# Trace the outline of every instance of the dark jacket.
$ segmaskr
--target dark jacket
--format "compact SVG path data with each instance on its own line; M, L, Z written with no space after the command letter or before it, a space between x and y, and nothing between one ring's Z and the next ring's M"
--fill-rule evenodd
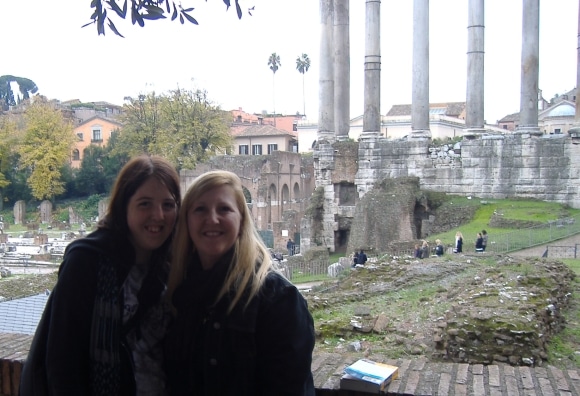
M100 229L79 240L72 242L67 248L59 272L58 281L50 296L34 337L21 377L20 396L63 395L99 395L108 392L95 389L94 373L99 370L91 356L95 354L91 349L91 337L95 336L95 319L93 314L98 297L108 292L114 292L119 315L117 323L122 323L123 294L121 287L134 260L134 253L131 243L124 237L113 235L111 231ZM130 353L124 345L124 332L121 325L116 325L110 339L118 341L112 344L121 361L113 365L112 378L100 379L95 382L106 382L123 396L135 394L135 386ZM144 281L138 296L140 307L135 316L136 324L141 313L154 303L158 301L165 287L167 269L165 265L159 265L150 271ZM109 289L103 291L105 282L99 282L105 272L112 276Z
M173 302L177 310L177 315L165 341L165 357L170 395L239 396L268 396L273 395L314 396L314 388L311 370L311 361L315 338L312 318L308 310L306 301L295 287L277 272L270 272L261 290L244 310L246 298L242 299L230 314L226 313L231 296L225 296L216 305L212 304L223 281L229 265L228 260L223 260L210 271L202 271L197 261L189 266L187 277L174 293Z
M456 247L455 251L456 253L460 253L462 252L463 238L459 238L456 242Z

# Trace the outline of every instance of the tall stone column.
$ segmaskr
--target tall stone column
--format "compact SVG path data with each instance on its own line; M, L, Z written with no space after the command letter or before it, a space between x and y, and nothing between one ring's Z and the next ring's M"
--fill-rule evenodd
M575 117L575 121L573 126L568 132L572 138L576 139L580 138L580 0L579 1L578 15L577 38L577 79L576 86Z
M412 104L411 108L412 118L412 130L411 137L416 138L430 138L431 134L429 128L429 0L414 0L413 13L413 69Z
M330 142L335 141L334 130L334 61L333 28L333 17L334 13L333 0L320 0L321 33L320 36L320 54L319 59L320 63L319 78L319 113L317 137L319 141L324 140Z
M349 0L334 0L334 99L335 135L337 140L347 140L349 137L350 125L350 50L349 27Z
M521 80L520 113L519 125L515 132L522 134L541 135L538 125L538 91L539 69L539 0L523 0L522 37Z
M364 91L364 100L363 131L359 139L372 138L377 138L381 136L380 92L381 57L380 52L380 0L366 0L365 38Z
M484 122L484 37L485 33L484 18L484 0L469 0L468 9L468 41L467 64L466 117L466 129L464 136L474 137L485 132Z

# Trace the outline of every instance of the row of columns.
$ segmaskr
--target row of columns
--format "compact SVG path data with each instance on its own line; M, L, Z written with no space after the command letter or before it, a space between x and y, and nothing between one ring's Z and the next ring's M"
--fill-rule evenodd
M349 7L348 0L320 0L320 12L321 18L319 123L318 138L330 141L347 139L350 125L350 76ZM538 127L539 34L539 0L523 0L521 78L520 113L520 123L515 133L541 134ZM485 133L484 108L484 45L485 39L484 0L468 0L468 38L466 104L466 137L473 137ZM413 19L413 72L411 117L413 138L430 138L429 121L429 0L414 0ZM365 30L364 107L362 139L379 137L381 120L380 109L380 0L366 0Z

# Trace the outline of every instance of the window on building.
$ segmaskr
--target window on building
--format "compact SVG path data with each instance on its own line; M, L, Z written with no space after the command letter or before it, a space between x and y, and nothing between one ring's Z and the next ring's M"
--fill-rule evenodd
M508 126L504 124L503 127L503 129L507 130L508 128Z
M262 155L262 145L256 144L257 145L252 145L252 155Z
M293 123L293 128L292 129L293 131L297 131L297 123Z
M78 149L74 149L72 153L72 160L75 161L79 161L80 159L80 154Z
M93 129L92 132L92 141L95 142L101 142L103 141L102 137L102 133L101 129Z
M560 134L562 133L560 128L555 128L554 131L555 134Z
M272 154L273 151L277 151L278 149L278 145L276 144L268 144L268 154Z
M81 131L81 133L77 133L77 136L79 141L83 141L84 139L84 135Z
M249 153L248 149L248 145L239 145L239 155L248 155Z

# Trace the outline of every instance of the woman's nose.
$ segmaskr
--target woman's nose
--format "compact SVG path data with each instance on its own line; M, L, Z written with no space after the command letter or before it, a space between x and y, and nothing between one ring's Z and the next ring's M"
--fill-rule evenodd
M213 223L217 223L219 222L218 218L218 214L216 210L210 210L208 213L208 220Z
M153 208L153 215L155 218L162 219L164 218L164 210L163 205L154 205Z

